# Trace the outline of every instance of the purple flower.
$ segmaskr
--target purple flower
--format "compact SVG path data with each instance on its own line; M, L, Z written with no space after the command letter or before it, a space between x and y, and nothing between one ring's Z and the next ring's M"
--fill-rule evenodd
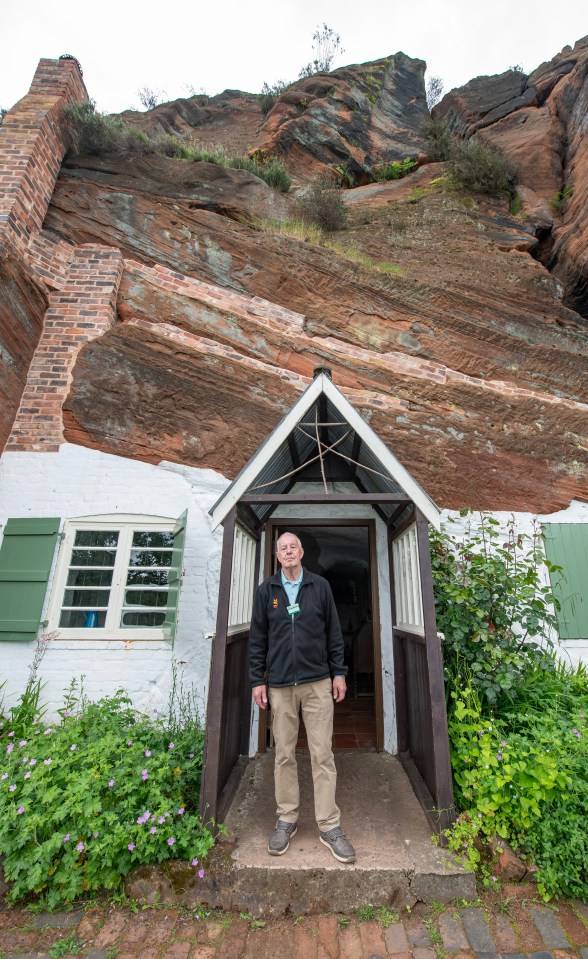
M93 838L95 838L95 839L99 837L99 832L95 832L94 834L93 832Z
M502 747L506 747L507 746L507 742L506 741L502 741L501 744Z
M128 850L132 852L135 848L135 844L131 842L131 843L128 844Z
M30 765L33 766L37 764L37 760L33 758L33 759L30 760Z
M23 814L25 810L23 806L20 806L18 810L17 809L17 814L19 815Z
M30 778L30 771L27 771L24 775L23 779L24 778L26 780Z
M85 847L83 842L79 842L76 847L77 851L81 852L83 851Z
M8 778L8 773L4 773L0 778L3 780L6 780L4 779Z
M169 748L170 750L175 748L175 744L172 742L170 742L168 746L168 750Z
M9 791L12 792L16 790L16 784L13 784L9 786Z
M70 833L66 834L63 840L64 843L68 842L70 838Z
M165 817L161 816L157 821L158 821L158 824L163 825L165 822Z
M7 753L11 753L14 748L14 744L10 743L7 747Z
M194 758L194 754L192 753L190 753L188 758L192 759Z
M194 858L191 863L192 866L195 867L197 866L199 862L198 858Z
M111 779L108 783L108 787L111 788L113 788L115 784L115 780L113 779Z
M185 809L184 807L180 807L178 810L177 814L180 816L184 815Z
M582 738L582 734L575 728L574 729L573 727L572 732L577 738Z
M8 737L13 737L15 735L14 731L12 731L8 733Z
M153 826L150 829L150 833L153 834L155 834L157 831L157 827Z
M77 749L77 745L76 744L72 744L70 747L70 751L75 751Z
M144 751L144 755L148 758L150 758L152 754L151 755L151 751L147 749L147 750Z
M200 879L204 878L205 872L205 870L204 869L200 869L198 874Z
M46 765L50 765L52 763L52 759L51 758L47 758L49 759L44 760L44 764Z
M167 843L170 847L174 845L175 841L175 838L173 837L169 837L167 841Z
M131 746L133 745L133 741L128 741L127 744L127 746Z
M22 747L26 746L27 745L27 741L25 740L23 740L19 742L19 746Z
M52 728L48 728L44 731L44 735L50 735L53 731L53 729Z
M141 774L142 776L143 781L146 781L149 777L149 775L147 769L143 769Z
M138 817L136 821L138 825L139 824L142 825L147 820L145 820L142 815L141 817Z

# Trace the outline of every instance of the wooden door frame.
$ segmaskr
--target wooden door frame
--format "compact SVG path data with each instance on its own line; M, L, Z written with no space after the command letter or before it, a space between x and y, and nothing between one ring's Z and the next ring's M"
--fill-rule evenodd
M380 606L378 577L377 544L376 540L377 534L375 518L362 518L356 519L340 517L312 519L289 517L282 519L272 517L265 525L265 548L264 577L271 575L273 571L274 552L273 547L275 528L289 525L298 527L366 527L368 531L369 575L372 611L372 643L374 662L374 700L376 735L376 751L381 752L384 748L384 715L381 643ZM260 711L258 735L258 752L266 752L268 711Z

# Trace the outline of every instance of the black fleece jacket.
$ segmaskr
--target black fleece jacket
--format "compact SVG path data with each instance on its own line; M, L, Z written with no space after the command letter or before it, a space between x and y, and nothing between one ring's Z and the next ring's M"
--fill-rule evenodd
M291 616L287 611L289 600L281 581L281 570L264 581L258 588L255 599L250 630L250 678L252 686L266 684L276 687L297 685L339 675L348 675L343 660L344 648L340 624L330 586L324 578L306 570L296 598L301 611Z

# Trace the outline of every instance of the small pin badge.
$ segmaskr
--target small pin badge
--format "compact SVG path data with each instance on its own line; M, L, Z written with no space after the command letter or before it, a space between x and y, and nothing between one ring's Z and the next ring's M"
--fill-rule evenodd
M276 597L273 601L273 607L276 608L278 607L278 600Z

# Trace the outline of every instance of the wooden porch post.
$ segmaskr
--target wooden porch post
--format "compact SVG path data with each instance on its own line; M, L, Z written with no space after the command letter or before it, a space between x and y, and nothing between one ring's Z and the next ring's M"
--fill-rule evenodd
M219 777L221 742L221 728L230 600L236 518L236 510L234 506L227 516L224 526L216 630L212 645L203 766L201 788L200 812L204 822L209 822L216 818L220 788Z
M417 508L416 513L416 523L426 647L427 666L433 738L432 744L434 765L435 798L439 819L439 831L447 828L454 819L454 803L450 757L441 643L437 633L430 548L428 532L428 521Z

